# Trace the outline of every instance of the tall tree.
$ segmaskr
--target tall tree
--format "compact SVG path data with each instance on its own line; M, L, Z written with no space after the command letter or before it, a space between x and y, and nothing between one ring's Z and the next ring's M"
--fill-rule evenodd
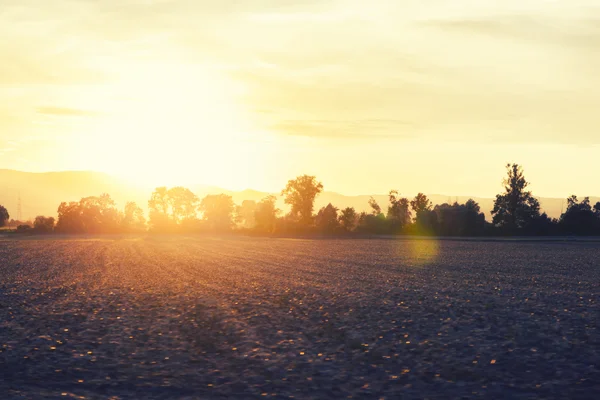
M276 206L276 197L273 195L269 195L258 202L254 213L255 225L256 229L263 232L272 233L275 228L277 220L277 216L280 211Z
M510 232L517 230L526 228L540 217L540 206L538 200L532 196L531 192L526 190L529 184L524 177L523 168L517 164L506 164L507 176L503 181L505 192L497 195L492 213L493 217L493 223L497 226L505 229Z
M122 229L126 232L140 232L146 229L146 222L143 211L135 202L128 202L125 206L123 216L121 223Z
M377 216L381 214L382 212L381 206L379 205L375 199L371 196L369 199L368 203L371 208L372 211L371 212L372 215Z
M148 203L150 225L154 228L160 230L166 229L170 224L171 220L170 213L170 206L168 190L166 187L159 187L154 190Z
M432 210L432 204L425 194L421 193L418 193L413 200L410 201L411 208L415 213L415 233L422 234L426 234L430 235L434 233L437 227L437 215Z
M252 200L243 200L242 204L236 208L236 222L240 224L244 228L252 228L256 225L255 218L255 213L257 206L256 201Z
M315 221L317 227L321 232L332 233L338 231L340 226L338 220L338 214L337 216L338 209L330 203L328 205L320 209L316 216Z
M82 211L79 202L62 202L59 206L57 211L58 215L58 220L55 229L57 232L66 233L86 233L86 228L81 217Z
M393 226L393 230L397 231L410 223L411 219L410 203L408 199L404 197L399 197L399 194L397 190L392 190L389 194L389 198L390 204L388 208L387 218Z
M314 207L315 197L323 191L323 187L322 183L317 181L315 176L303 175L289 181L281 194L286 197L284 198L285 203L291 206L291 216L295 218L303 225L307 226L312 223L312 215Z
M347 231L353 231L357 223L358 215L353 207L347 207L340 212L339 221L342 227Z
M224 194L219 194L217 195L208 195L202 199L199 209L203 214L203 219L210 230L222 232L223 231L227 231L233 228L235 224L233 219L234 215L235 206L231 196Z
M0 205L0 227L2 227L6 225L7 221L9 221L10 216L7 210L4 206Z
M118 231L119 219L119 213L116 208L114 200L107 194L105 193L99 196L92 196L84 198L80 200L81 216L84 222L86 232L91 233L113 233Z
M420 212L429 211L432 209L432 204L425 194L421 193L418 193L413 200L410 201L411 208L412 208L414 212L418 215Z
M171 188L167 192L168 203L170 207L173 221L178 224L186 220L191 220L196 218L196 211L198 207L199 200L197 196L188 189L184 187L179 186Z

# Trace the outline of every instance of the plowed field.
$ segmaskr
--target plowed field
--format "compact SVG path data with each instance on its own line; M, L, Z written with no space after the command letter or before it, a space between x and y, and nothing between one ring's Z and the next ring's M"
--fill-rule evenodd
M35 238L0 240L0 399L75 398L151 399L158 398L294 398L299 399L394 398L600 398L600 242L449 241L397 239L304 240L257 238L136 237Z

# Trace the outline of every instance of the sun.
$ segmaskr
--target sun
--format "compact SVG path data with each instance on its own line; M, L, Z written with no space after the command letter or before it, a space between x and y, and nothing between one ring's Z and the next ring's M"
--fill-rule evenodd
M264 155L265 144L256 140L259 135L258 131L240 99L244 89L217 71L195 65L187 65L165 62L147 63L143 62L120 67L117 79L105 88L104 97L94 106L102 111L74 142L75 148L72 152L87 169L101 170L146 186L166 185L170 186L191 183L217 184L233 189L246 188L250 174L259 172Z

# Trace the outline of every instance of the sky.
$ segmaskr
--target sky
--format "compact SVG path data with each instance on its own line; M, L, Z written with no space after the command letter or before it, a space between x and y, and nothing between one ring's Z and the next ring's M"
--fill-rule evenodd
M550 197L600 195L600 137L598 133L600 92L600 4L595 0L370 0L249 0L236 2L195 0L0 0L0 127L0 167L28 171L99 170L149 186L189 184L216 185L230 189L280 190L290 178L305 173L318 176L328 190L349 194L385 193L394 187L404 194L429 193L490 197L500 191L506 162L522 163L535 195Z

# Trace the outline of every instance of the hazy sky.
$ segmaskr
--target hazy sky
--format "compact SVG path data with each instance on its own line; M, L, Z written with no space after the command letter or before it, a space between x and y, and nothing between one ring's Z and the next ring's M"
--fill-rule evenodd
M434 193L491 196L498 192L507 161L523 163L535 194L545 196L600 195L600 50L600 3L596 0L374 0L369 2L348 0L249 0L236 2L205 0L0 0L0 167L32 171L91 169L120 175L148 185L206 183L236 189L277 190L298 173L317 174L327 189L349 194L384 192L397 187L403 194Z

